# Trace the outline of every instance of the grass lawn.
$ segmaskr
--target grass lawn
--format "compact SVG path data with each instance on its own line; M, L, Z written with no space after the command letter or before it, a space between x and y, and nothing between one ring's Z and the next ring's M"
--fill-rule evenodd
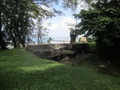
M73 66L61 64L57 62L54 61L41 59L28 52L23 49L14 49L10 50L0 51L0 90L120 90L120 77L116 77L104 74L98 73L96 68L87 62L84 63L80 66Z

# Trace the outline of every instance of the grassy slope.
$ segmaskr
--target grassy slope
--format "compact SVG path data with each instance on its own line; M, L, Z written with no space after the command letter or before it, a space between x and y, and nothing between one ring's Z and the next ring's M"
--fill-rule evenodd
M14 49L12 50L1 51L0 54L0 90L120 90L120 78L107 75L105 75L98 73L96 69L88 63L84 63L83 65L79 66L70 66L62 64L49 60L44 60L37 57L28 52L23 49Z

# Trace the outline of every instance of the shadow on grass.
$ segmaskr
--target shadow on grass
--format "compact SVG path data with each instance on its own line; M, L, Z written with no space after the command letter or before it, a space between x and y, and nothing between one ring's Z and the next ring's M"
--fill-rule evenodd
M112 81L111 77L107 76L100 76L92 70L85 67L81 67L81 68L75 66L75 67L66 66L62 65L57 65L59 66L50 67L52 68L42 70L38 69L30 70L32 71L20 69L17 69L22 67L19 67L16 69L9 70L9 69L5 71L0 73L0 88L2 88L2 90L110 90L112 88L116 90L120 90L119 89L120 87L117 89L116 85L112 84L115 82L113 81Z
M47 60L43 60L31 55L30 55L27 53L22 52L21 56L19 56L19 53L12 57L9 57L9 60L7 55L2 56L0 59L0 89L3 90L120 90L120 86L119 85L120 79L116 77L113 77L108 75L98 74L93 67L91 67L88 63L80 66L73 66L61 64L53 61ZM3 63L3 58L4 56L7 58L4 58L4 62ZM15 58L13 61L13 57Z

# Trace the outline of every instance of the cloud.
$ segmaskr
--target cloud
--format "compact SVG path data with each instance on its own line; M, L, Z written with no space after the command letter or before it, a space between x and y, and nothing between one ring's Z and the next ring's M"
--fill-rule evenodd
M62 17L61 22L62 24L63 22L62 26L64 24L65 25L69 28L70 27L72 27L70 26L75 24L75 20L73 18L67 17Z
M69 26L75 24L75 20L73 18L69 17L66 17L64 16L62 17L58 20L53 23L49 28L51 30L56 30L54 31L62 29L63 30L68 30L68 28L72 26Z
M87 10L88 8L88 2L87 4L85 0L79 0L78 3L77 11L78 10L83 10L81 9Z
M84 0L78 0L78 5L77 10L83 10L81 9L87 10L89 7L88 3Z
M49 30L49 36L55 38L66 38L70 39L70 30L68 29L72 26L68 26L68 24L75 24L75 20L73 18L69 17L61 16L63 17L58 18L60 19L54 20L53 18L52 23L49 27L47 27ZM45 23L44 25L46 25Z

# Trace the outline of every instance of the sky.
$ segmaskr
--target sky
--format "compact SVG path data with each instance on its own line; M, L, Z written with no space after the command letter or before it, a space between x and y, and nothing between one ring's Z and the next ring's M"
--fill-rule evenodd
M66 9L62 7L61 3L60 3L57 5L54 4L54 8L58 10L60 10L64 13L61 15L59 15L55 17L53 17L50 19L46 20L43 22L43 26L47 28L48 30L48 37L50 37L54 40L60 40L69 41L70 39L70 32L69 28L73 27L74 26L70 26L67 24L71 24L75 25L76 21L73 15L71 15L75 13L70 9ZM77 9L77 13L79 13L81 9L86 9L87 7L84 2L80 2L80 4L79 4ZM50 23L50 25L47 24Z

